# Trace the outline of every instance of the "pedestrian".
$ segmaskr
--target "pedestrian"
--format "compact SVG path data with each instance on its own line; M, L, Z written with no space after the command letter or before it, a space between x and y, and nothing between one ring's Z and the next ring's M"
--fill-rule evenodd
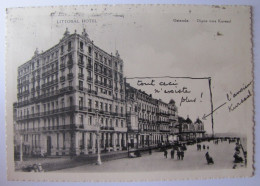
M178 147L177 150L177 159L180 160L180 151Z
M203 144L203 150L205 150L206 146L205 148L205 144Z
M207 146L207 150L209 150L209 146Z
M164 157L167 158L167 155L168 153L166 149L164 151Z
M149 150L149 155L153 154L152 153L151 147Z
M183 152L182 150L181 155L182 161L184 158L184 150Z
M175 154L174 147L171 151L171 159L174 159L174 152Z

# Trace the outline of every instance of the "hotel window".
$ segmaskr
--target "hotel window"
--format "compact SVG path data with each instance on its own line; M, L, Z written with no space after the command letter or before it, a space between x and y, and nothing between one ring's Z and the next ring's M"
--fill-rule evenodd
M88 53L91 54L92 50L92 49L89 45L88 49Z
M79 97L79 109L83 109L83 97Z
M83 90L83 81L79 80L79 89L82 90Z
M116 119L116 127L118 127L118 119Z
M68 51L72 50L71 49L71 41L69 41L68 44Z
M112 110L112 106L113 105L109 104L109 112L113 111Z
M62 44L61 49L61 53L65 52L64 51L64 46Z
M108 126L108 119L106 117L105 121L105 125Z
M71 95L69 98L69 105L72 106L73 106L73 97Z
M103 110L103 104L104 103L100 102L100 110Z
M91 58L88 58L88 65L91 65Z
M88 84L88 88L90 92L92 88L91 84Z
M121 127L124 127L123 120L121 120Z
M83 124L84 121L82 120L84 120L83 115L80 115L80 125L84 125Z
M82 63L83 63L83 55L79 55L79 62Z
M82 74L83 74L83 68L81 67L79 67L79 73Z
M80 45L80 49L83 50L84 44L81 40Z
M88 107L91 108L92 108L92 100L90 99L88 99Z
M61 99L61 105L63 109L65 107L64 98Z
M99 105L98 101L95 101L95 108L98 109L98 105Z
M89 116L89 125L92 125L92 116Z
M105 103L105 110L107 113L108 109L108 105L109 104Z

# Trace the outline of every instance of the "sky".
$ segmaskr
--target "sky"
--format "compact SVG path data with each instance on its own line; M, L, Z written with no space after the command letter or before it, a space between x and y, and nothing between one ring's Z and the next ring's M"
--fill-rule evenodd
M98 46L109 53L114 53L117 49L124 62L124 73L127 78L138 77L192 77L196 78L211 77L211 83L214 109L221 105L226 104L214 112L215 133L221 133L226 132L246 135L252 132L253 100L252 95L242 104L233 111L228 110L230 105L235 105L252 92L252 84L229 102L227 94L236 92L253 80L252 73L251 42L249 14L249 8L236 9L232 7L206 7L202 9L195 6L182 6L182 7L155 5L151 7L145 6L123 6L119 7L111 5L112 6L88 6L82 7L76 6L70 10L68 7L7 9L6 65L6 84L10 103L16 101L17 89L17 67L27 61L31 59L36 48L45 51L59 42L66 28L72 33L76 30L79 34L85 28L90 38ZM207 114L210 112L208 104L200 106L186 103L179 107L180 113L185 117L189 114L193 119L197 116L202 117L203 113ZM203 83L190 81L183 83L190 88L194 94L189 94L199 99L203 91L203 100L208 100L209 91ZM79 23L57 23L62 20L78 20ZM179 101L184 94L171 95L174 99ZM170 98L162 94L162 100L168 101ZM148 87L143 87L149 94L153 90ZM209 123L206 130L210 133ZM180 19L184 22L176 22ZM10 113L12 108L8 107ZM209 118L204 122L208 123Z

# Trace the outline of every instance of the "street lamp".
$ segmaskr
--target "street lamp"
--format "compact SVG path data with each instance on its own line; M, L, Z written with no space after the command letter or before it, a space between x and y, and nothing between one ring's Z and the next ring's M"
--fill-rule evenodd
M96 164L99 165L103 164L102 163L101 161L100 150L100 125L98 119L98 111L100 110L96 109L96 124L95 124L97 127L96 133L97 139L97 147L98 149L97 160Z
M23 162L23 137L21 134L20 139L20 162Z

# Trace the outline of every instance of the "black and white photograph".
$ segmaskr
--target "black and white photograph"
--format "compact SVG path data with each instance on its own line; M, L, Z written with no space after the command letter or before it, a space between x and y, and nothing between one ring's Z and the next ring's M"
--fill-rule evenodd
M176 179L198 179L234 177L249 177L253 175L253 140L254 114L253 69L251 23L251 6L139 5L89 5L84 6L29 7L6 9L6 94L7 172L8 180L47 181L116 181Z

